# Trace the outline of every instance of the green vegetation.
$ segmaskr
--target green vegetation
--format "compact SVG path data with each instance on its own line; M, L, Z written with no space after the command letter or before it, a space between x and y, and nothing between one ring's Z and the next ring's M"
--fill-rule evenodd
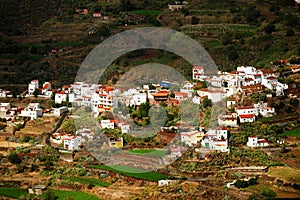
M85 193L85 192L78 191L74 191L58 190L49 190L45 193L40 196L43 198L47 197L46 196L48 191L51 192L51 193L53 192L56 198L57 196L58 200L63 200L70 197L74 200L83 200L81 199L90 200L98 200L99 198L93 195Z
M135 10L133 11L128 12L131 14L148 15L153 16L153 15L157 15L162 11L158 10Z
M96 179L97 178L87 178L77 177L70 176L66 177L63 177L64 180L69 180L73 182L77 182L88 185L88 184L92 184L96 186L101 186L106 187L110 185L110 183Z
M300 129L297 129L293 130L287 131L282 134L283 135L287 136L300 137Z
M268 187L264 185L254 185L256 186L251 186L245 189L246 190L254 192L259 198L259 200L262 196L263 199L274 199L276 197L276 193L271 189ZM257 199L256 196L252 196L248 199Z
M149 152L154 152L157 150L153 149L136 149L134 150L128 150L128 152L140 154L151 153Z
M27 193L26 189L18 188L0 188L0 197L3 196L13 198L18 198L23 195L26 195Z
M167 152L163 150L147 149L137 149L135 150L129 150L128 152L136 154L144 154L144 156L155 157L156 157L160 158L165 156Z
M147 172L143 170L135 168L125 166L121 165L106 166L104 165L91 165L92 168L94 168L111 171L119 174L140 179L152 181L157 181L162 179L166 179L168 176L161 174L160 174L153 172Z
M293 168L289 167L271 167L268 172L268 176L269 175L276 178L290 182L297 183L299 183L300 181L300 170L298 169Z

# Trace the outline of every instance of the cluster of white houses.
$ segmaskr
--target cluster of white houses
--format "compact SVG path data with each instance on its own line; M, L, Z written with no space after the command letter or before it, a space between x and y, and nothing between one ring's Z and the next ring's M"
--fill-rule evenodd
M127 89L123 91L112 86L105 86L97 84L91 84L83 82L76 82L70 85L64 86L57 90L53 90L50 82L45 82L39 89L39 80L32 80L28 86L28 94L33 95L38 88L41 94L50 97L55 91L55 103L60 104L64 102L70 102L74 105L91 107L94 117L98 117L103 111L111 111L121 105L132 106L136 107L146 102L150 102L150 105L164 102L168 105L178 105L181 101L189 99L195 104L200 104L203 98L211 99L213 103L220 101L226 98L226 107L236 110L227 114L223 114L218 117L219 128L215 130L208 130L205 134L201 131L193 131L181 133L181 141L189 146L194 145L201 142L202 146L214 150L219 150L223 152L229 151L228 142L228 130L225 126L237 126L241 123L250 122L254 122L258 116L268 117L275 114L275 109L266 103L262 102L248 106L238 106L238 101L232 97L239 93L246 95L254 93L263 93L268 90L277 95L283 95L284 90L289 87L285 84L280 83L277 79L278 75L272 69L257 69L253 67L238 67L237 70L229 73L225 72L220 72L215 76L209 77L205 75L203 66L195 66L192 70L192 80L206 81L210 86L207 88L197 89L197 81L193 82L187 82L180 86L180 91L172 91L169 89L172 83L164 81L158 84L143 85L142 87ZM66 149L77 149L83 139L79 136L58 135L54 135L53 141L63 143ZM130 127L126 120L109 120L101 120L101 128L109 128L113 129L118 128L124 133L130 133ZM19 116L28 117L35 119L42 116L43 112L38 103L31 103L24 109L18 110ZM7 113L12 110L10 104L0 103L0 111ZM119 138L111 141L110 146L114 146L119 147L123 146L123 141ZM59 116L69 109L66 107L54 109L54 115ZM255 146L261 142L250 140L249 146ZM6 92L1 90L0 94Z

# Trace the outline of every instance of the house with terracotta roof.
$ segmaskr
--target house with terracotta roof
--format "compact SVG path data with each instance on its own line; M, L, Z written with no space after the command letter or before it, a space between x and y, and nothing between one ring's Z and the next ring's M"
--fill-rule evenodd
M202 81L206 79L208 77L204 74L204 70L203 66L194 66L192 70L193 81L194 80L198 80Z
M0 103L0 112L7 113L11 108L11 104L9 103Z
M241 114L240 116L239 114L239 119L240 123L244 123L249 122L250 123L255 121L256 119L256 118L254 114Z
M276 114L275 112L275 108L270 106L268 106L268 103L260 102L256 104L254 104L254 107L258 109L259 114L260 114L264 117L268 117L272 116Z
M170 91L168 90L161 90L157 92L152 94L153 97L155 101L156 102L160 103L159 102L167 101L169 98Z
M67 136L69 137L64 137L64 149L71 150L78 150L81 143L81 136Z
M197 94L201 97L203 97L207 96L208 99L212 100L212 102L218 102L222 100L222 99L226 97L226 92L225 92L220 89L216 89L212 88L208 89L206 88L202 88L204 89L197 90Z
M33 120L43 116L43 112L42 108L39 107L39 103L29 103L29 104L25 109L21 110L21 112L19 116L24 117L30 117L31 120Z
M296 65L292 66L290 68L293 73L296 73L300 71L300 66Z
M196 145L200 140L201 142L201 140L203 136L203 132L201 132L194 130L196 131L185 132L181 132L180 134L181 138L181 142L187 145L188 146Z
M184 92L174 92L175 98L175 99L179 100L179 101L188 99L189 96L188 93Z
M237 126L238 122L237 124L237 114L235 113L236 114L228 115L220 115L218 118L218 124L221 126Z
M56 92L55 95L55 103L61 104L63 101L66 102L68 97L68 93L67 93L64 91L58 91L60 92Z
M229 152L228 137L228 128L224 126L222 126L214 130L208 130L201 141L201 143L202 147L207 148L208 148L211 150L215 150L223 152Z
M51 83L49 82L45 82L44 84L43 82L42 92L41 93L47 96L51 96L52 93L51 88Z
M101 128L102 128L105 129L103 128L114 129L115 127L115 121L113 120L108 119L106 120L101 120Z
M269 145L267 141L264 139L259 139L255 136L252 136L248 137L248 139L247 146L252 147L265 147Z
M101 18L102 17L102 13L100 12L94 12L93 15L94 18Z
M236 107L236 111L239 116L241 115L250 114L254 114L252 115L258 116L258 111L256 107L254 106L239 106L241 107Z
M37 80L33 80L29 83L28 88L28 93L29 95L33 95L34 91L39 88L39 81Z

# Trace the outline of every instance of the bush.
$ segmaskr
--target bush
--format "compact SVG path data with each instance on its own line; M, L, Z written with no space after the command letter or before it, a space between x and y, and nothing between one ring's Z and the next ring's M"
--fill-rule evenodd
M95 185L91 183L89 183L87 187L89 188L87 189L92 189Z
M22 160L15 152L11 152L7 157L10 162L14 164L19 164L23 161Z

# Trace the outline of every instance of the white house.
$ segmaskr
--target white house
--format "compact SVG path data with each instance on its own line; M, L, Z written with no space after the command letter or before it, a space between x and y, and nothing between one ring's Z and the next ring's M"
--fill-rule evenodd
M255 121L255 115L253 114L243 114L239 115L240 124L241 123L243 123L250 122L250 123Z
M68 96L67 98L68 94L64 91L59 91L61 92L56 92L55 95L55 103L61 104L64 100L66 103Z
M187 144L185 145L191 146L197 144L200 140L201 142L201 140L203 136L203 132L195 131L191 131L189 132L181 132L181 142Z
M176 183L178 181L174 180L170 180L166 179L167 180L159 180L158 183L159 188L160 187L165 186L169 186Z
M226 126L222 126L215 130L208 130L205 135L201 142L202 147L211 149L212 150L217 150L223 152L229 152L228 139L228 128L224 127Z
M101 120L101 128L102 128L105 129L103 128L114 129L115 127L115 125L114 120L108 120L110 119L106 120Z
M0 112L5 112L5 113L9 111L11 108L11 107L10 103L0 103Z
M267 141L264 139L259 139L255 136L252 136L248 137L248 139L247 146L252 147L264 147L269 145Z
M211 102L218 102L222 100L226 95L226 93L219 89L217 90L215 90L211 89L213 88L209 89L204 88L199 90L198 89L197 94L201 97L207 96L208 98L209 99L213 101Z
M129 124L128 124L121 122L122 123L118 123L118 127L120 128L122 133L129 133L130 132L130 128Z
M208 77L204 74L204 70L203 66L194 66L193 69L193 80L203 80L207 78Z
M33 80L29 83L28 88L28 93L29 95L33 95L34 91L39 88L39 84L38 80Z
M51 83L49 82L45 82L43 85L42 90L42 94L49 96L50 96L52 92L50 91L51 89Z
M71 136L67 138L65 136L64 141L64 148L68 150L78 150L79 148L80 143L81 145L81 136Z
M275 113L275 108L273 107L268 106L268 107L263 108L259 109L259 113L264 117L269 117L274 115Z
M217 128L217 139L220 140L226 140L228 136L228 128L224 126L220 126L222 127Z
M132 99L130 103L130 105L135 105L139 106L140 105L147 102L147 93L140 93L136 94L133 94Z
M175 99L179 100L179 101L188 99L189 95L187 92L174 92L175 98Z
M240 117L240 115L251 114L255 114L253 115L258 116L258 109L253 106L244 106L242 107L238 107L237 106L236 111Z
M4 98L8 96L6 95L10 92L5 90L0 89L0 98Z
M227 109L228 108L236 104L236 100L234 98L231 98L227 99L226 104Z
M20 115L18 116L25 117L29 117L32 119L30 120L36 119L43 116L43 113L41 108L39 108L39 103L30 103L28 106L28 107L21 111Z
M233 115L222 115L218 117L218 124L221 126L237 126L237 115L235 114L231 114Z
M64 106L63 107L57 108L54 109L54 115L57 116L61 116L61 114L68 111L68 107Z

